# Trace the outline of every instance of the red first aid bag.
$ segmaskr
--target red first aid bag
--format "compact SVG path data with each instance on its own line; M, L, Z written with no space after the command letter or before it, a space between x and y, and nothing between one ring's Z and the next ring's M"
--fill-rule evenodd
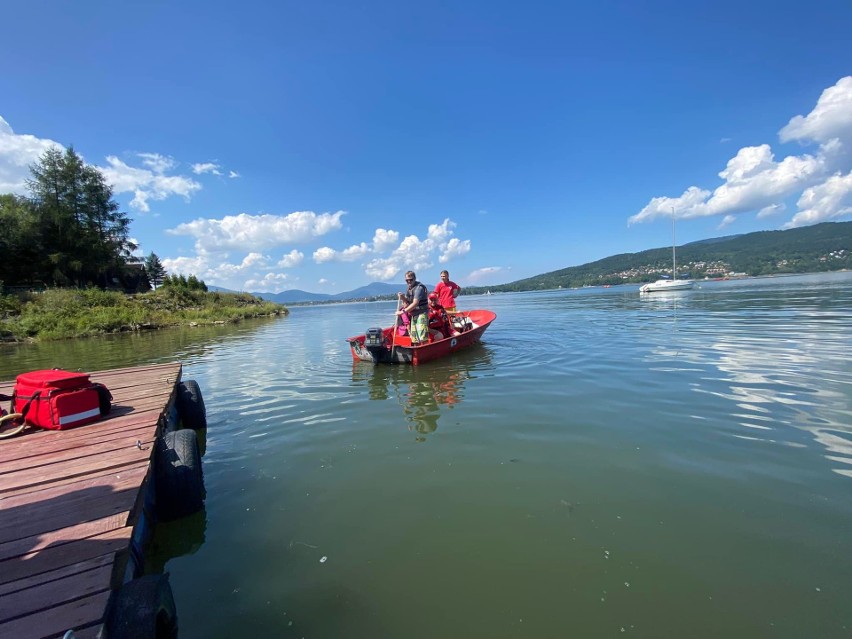
M112 399L105 387L91 382L88 374L55 369L35 371L19 375L16 379L13 397L13 407L15 412L23 413L25 421L29 424L44 428L60 430L89 423L98 420L104 413L101 400L102 391ZM107 400L107 413L110 406Z

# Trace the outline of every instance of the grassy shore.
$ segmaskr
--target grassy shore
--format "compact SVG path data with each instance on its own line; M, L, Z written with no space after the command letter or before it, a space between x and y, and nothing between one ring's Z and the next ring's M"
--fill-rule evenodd
M0 341L42 341L180 326L236 322L249 318L287 314L286 307L259 299L248 294L207 292L179 287L164 287L155 291L129 296L122 293L95 289L51 289L43 292L0 296Z

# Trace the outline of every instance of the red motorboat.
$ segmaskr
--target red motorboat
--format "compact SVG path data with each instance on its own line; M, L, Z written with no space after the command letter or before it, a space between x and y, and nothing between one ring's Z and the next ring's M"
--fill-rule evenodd
M369 329L364 335L348 338L354 360L378 363L420 364L449 355L478 341L496 316L494 312L487 310L470 310L453 314L451 318L453 327L452 334L444 338L420 344L413 344L409 335L396 335L395 327Z

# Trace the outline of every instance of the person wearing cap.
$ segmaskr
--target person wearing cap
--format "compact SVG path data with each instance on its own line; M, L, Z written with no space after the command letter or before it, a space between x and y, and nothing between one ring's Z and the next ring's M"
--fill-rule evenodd
M437 293L433 292L428 295L429 301L428 325L430 336L435 340L442 339L451 335L451 326L449 318L443 306L439 305L439 297Z
M460 292L461 288L449 279L449 275L447 270L443 270L440 274L441 281L439 281L433 292L438 294L440 305L445 309L447 313L456 313L456 304L455 299Z
M405 280L408 287L406 293L398 293L398 299L405 304L395 313L400 316L405 312L410 316L410 324L409 333L413 343L427 343L428 339L427 317L428 307L427 291L425 286L416 280L416 274L412 271L408 271L405 275Z

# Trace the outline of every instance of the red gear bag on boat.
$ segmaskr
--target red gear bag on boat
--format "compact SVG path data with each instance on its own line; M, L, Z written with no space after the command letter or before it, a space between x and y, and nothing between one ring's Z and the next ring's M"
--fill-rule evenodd
M110 411L112 396L104 385L91 382L88 374L54 369L29 372L17 376L12 399L13 412L22 413L26 423L48 429L61 430L89 423L97 420Z

